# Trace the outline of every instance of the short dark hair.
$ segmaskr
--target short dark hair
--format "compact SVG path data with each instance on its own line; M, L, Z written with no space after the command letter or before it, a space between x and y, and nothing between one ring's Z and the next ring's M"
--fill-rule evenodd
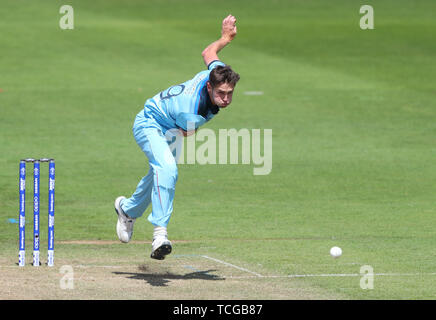
M210 73L209 77L209 81L212 87L215 87L223 83L227 83L233 86L235 86L237 82L238 82L240 78L239 74L233 71L229 65L225 65L227 66L218 66L213 69Z

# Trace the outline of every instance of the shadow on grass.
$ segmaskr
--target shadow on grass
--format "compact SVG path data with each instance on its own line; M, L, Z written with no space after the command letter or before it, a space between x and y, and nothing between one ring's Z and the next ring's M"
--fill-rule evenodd
M206 270L204 271L197 271L181 275L179 274L174 274L170 272L162 273L152 273L130 272L113 272L114 274L127 276L130 279L144 280L148 283L153 286L168 286L169 280L191 280L195 279L204 280L212 280L214 281L225 280L225 278L215 275L209 273L217 270Z

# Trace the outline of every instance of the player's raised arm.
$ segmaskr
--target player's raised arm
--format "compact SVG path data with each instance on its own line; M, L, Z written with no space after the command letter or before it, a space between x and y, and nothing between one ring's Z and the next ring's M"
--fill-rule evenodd
M236 20L235 16L229 15L224 19L222 23L221 38L215 41L208 46L203 50L202 55L204 62L207 67L213 60L219 60L217 53L229 43L233 40L237 33Z

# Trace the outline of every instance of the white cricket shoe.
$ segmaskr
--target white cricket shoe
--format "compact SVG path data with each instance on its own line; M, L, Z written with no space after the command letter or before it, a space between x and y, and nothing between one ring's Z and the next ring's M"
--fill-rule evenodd
M120 202L125 199L127 199L123 196L119 196L121 197L116 198L114 206L115 206L115 210L118 216L118 219L116 228L118 237L120 241L124 243L128 243L130 240L132 236L133 232L133 226L136 220L135 218L132 218L126 215L122 209L120 205Z
M167 231L165 227L155 227L154 232L152 246L151 258L159 260L161 260L165 259L165 256L171 253L172 249L172 246L170 241L168 240L167 235Z

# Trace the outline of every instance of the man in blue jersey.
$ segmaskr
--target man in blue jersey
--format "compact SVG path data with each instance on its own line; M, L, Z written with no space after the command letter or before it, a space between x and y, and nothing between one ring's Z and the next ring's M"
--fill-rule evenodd
M235 38L237 32L235 16L229 15L223 20L220 39L212 43L203 50L202 56L208 70L200 72L192 79L181 84L175 85L159 93L145 102L144 109L140 111L136 117L133 128L133 133L136 141L149 160L149 173L141 179L133 195L129 198L120 195L115 201L115 210L118 216L117 227L117 234L121 242L127 243L131 239L135 220L143 215L148 206L152 203L152 211L147 219L154 225L151 258L161 260L172 251L171 243L168 239L167 228L173 209L173 201L178 173L175 159L165 135L167 131L177 129L185 136L192 134L202 125L210 120L219 112L220 108L226 108L231 102L234 89L239 79L239 75L219 60L217 53Z

